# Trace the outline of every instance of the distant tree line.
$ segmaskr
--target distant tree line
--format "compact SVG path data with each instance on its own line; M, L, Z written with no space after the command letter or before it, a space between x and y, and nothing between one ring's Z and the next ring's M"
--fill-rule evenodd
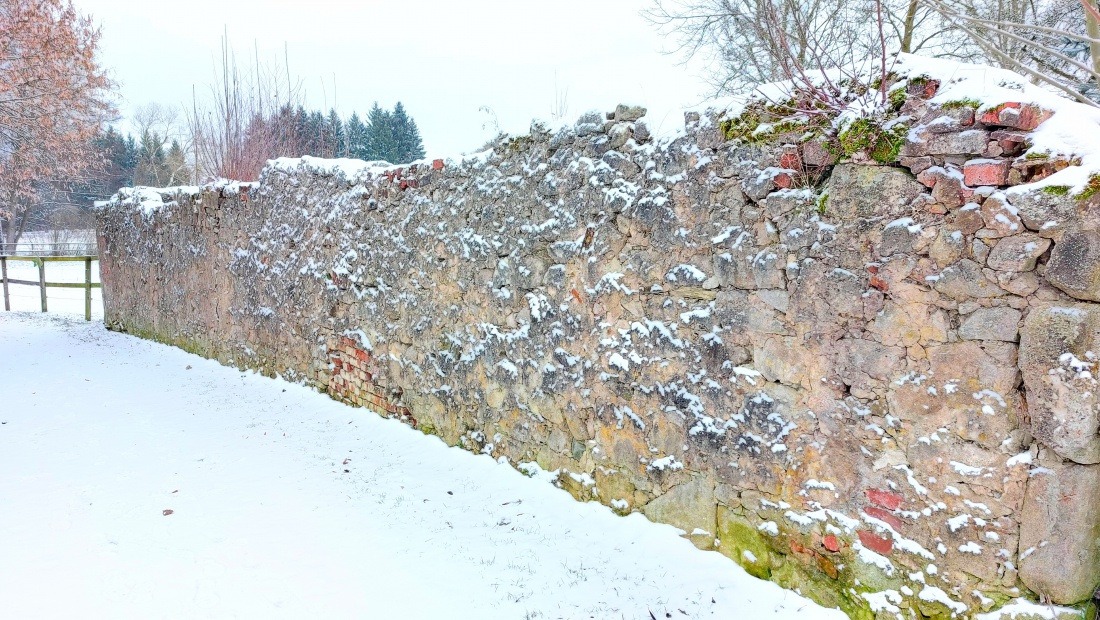
M422 159L425 154L418 126L398 101L392 110L383 109L376 102L363 119L354 111L345 121L334 109L325 114L318 110L307 111L304 107L283 107L278 114L268 119L254 119L251 128L253 134L275 134L276 139L266 157L271 158L282 156L294 157L306 155L325 158L343 157L400 164ZM58 200L66 193L71 203L86 203L107 198L122 186L170 186L196 181L190 155L171 125L174 121L174 110L150 105L139 109L135 116L135 125L140 135L124 134L109 126L92 138L90 151L101 154L101 159L87 177L52 192Z
M355 111L344 121L333 108L326 115L319 110L307 111L302 107L283 106L277 115L267 120L257 119L254 123L272 124L279 150L285 156L307 155L326 158L343 157L361 159L369 161L380 160L395 164L402 164L423 158L425 154L419 130L415 122L407 113L402 103L397 102L392 110L381 108L376 102L363 119ZM254 126L253 132L260 133Z
M112 103L116 87L98 61L100 31L91 17L77 11L71 0L0 0L0 165L0 243L15 244L26 230L90 228L92 201L106 199L123 186L163 187L225 178L254 181L268 159L308 155L325 158L344 157L401 164L425 157L419 128L400 102L388 110L375 103L365 116L305 109L300 85L290 81L290 72L257 65L240 69L225 37L221 68L216 67L208 99L195 98L187 108L150 104L137 109L130 118L133 134L124 134L111 125L119 113Z

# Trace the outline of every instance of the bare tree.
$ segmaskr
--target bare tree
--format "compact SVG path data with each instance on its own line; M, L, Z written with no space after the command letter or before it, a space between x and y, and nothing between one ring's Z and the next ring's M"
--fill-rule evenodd
M49 183L71 181L97 159L89 141L114 111L109 98L114 86L97 60L100 32L90 18L79 13L68 0L0 0L0 233L5 242L14 243L25 229L30 212L37 205L39 189Z
M1048 0L1044 2L1028 0L923 0L934 10L944 17L952 27L966 34L991 62L1026 75L1036 82L1046 84L1083 103L1097 106L1100 99L1100 14L1093 0Z
M678 50L689 57L700 54L712 56L721 69L713 76L712 83L717 93L750 91L762 83L790 78L789 66L796 65L812 72L838 67L849 68L860 66L870 57L880 57L898 52L922 52L938 56L967 57L974 46L923 0L654 0L652 7L642 13L653 23L678 41Z
M746 92L766 82L789 78L793 66L813 71L841 65L861 64L865 58L881 55L875 1L829 0L655 0L654 5L644 13L649 20L667 33L677 37L680 51L690 56L698 54L712 55L722 68L711 80L716 92Z
M554 98L551 108L551 118L554 120L560 120L565 118L568 114L569 109L568 96L568 87L560 88L558 83L557 74L555 71Z
M189 135L178 108L172 105L164 106L157 103L149 103L136 109L131 118L137 132L139 141L138 160L135 168L134 184L162 187L180 184L190 180L191 173L186 156L190 146Z
M300 84L291 82L288 70L284 82L280 70L260 62L257 51L247 66L241 68L225 34L222 41L220 62L215 67L215 80L209 90L209 98L201 101L196 93L187 120L194 152L195 176L197 180L224 178L249 181L256 179L267 160L279 156L298 144L292 126L285 126L293 116L285 112L292 109L300 97Z

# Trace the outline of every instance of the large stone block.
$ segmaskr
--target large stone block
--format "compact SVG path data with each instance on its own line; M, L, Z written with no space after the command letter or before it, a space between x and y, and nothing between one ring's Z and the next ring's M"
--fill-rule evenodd
M1048 281L1071 296L1080 299L1100 301L1100 230L1068 232L1063 235L1062 239L1056 242L1045 274Z
M923 186L907 171L891 167L859 165L844 163L836 166L829 181L829 193L828 209L833 210L830 214L844 220L849 220L901 213L909 202L924 192Z
M1061 456L1085 464L1100 463L1100 401L1095 378L1095 354L1100 351L1100 307L1089 304L1045 305L1032 310L1025 321L1021 339L1020 366L1026 387L1033 435Z
M870 396L870 391L877 387L883 387L904 367L905 349L901 347L883 345L871 340L849 339L840 340L837 344L838 356L836 370L838 375L844 383L850 386L854 395L861 397Z
M993 347L984 348L975 342L960 342L928 348L927 353L933 375L940 381L973 377L977 380L975 384L992 390L1000 394L1007 394L1015 390L1020 381L1020 374L1014 357L996 356L990 352L1001 353ZM1011 349L1015 349L1010 345L1003 345Z
M1077 200L1070 194L1058 194L1035 190L1023 191L1007 191L1009 201L1017 210L1020 217L1028 229L1038 232L1042 237L1057 238L1078 216Z
M986 277L983 273L980 265L969 259L964 259L944 270L934 284L935 290L960 302L975 298L985 298L1002 296L1005 292L997 284Z
M999 271L1014 272L1023 272L1033 270L1039 257L1043 255L1050 246L1050 240L1028 233L1003 238L999 240L987 258L987 265L991 268Z
M1072 604L1091 598L1100 580L1100 509L1100 466L1041 462L1028 481L1021 519L1019 576L1028 588L1061 604Z
M959 328L959 336L964 339L975 340L995 340L1011 342L1016 342L1018 331L1018 326L1021 316L1021 311L1009 307L1001 307L997 308L984 308L977 310L969 315Z
M651 520L660 523L667 523L684 530L686 536L698 547L705 549L713 548L716 535L717 504L714 492L715 485L713 480L704 476L692 476L687 482L677 485L642 507L641 511Z

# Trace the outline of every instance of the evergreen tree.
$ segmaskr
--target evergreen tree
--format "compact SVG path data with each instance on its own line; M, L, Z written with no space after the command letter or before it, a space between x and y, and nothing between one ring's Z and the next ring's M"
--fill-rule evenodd
M306 127L306 147L303 154L318 157L322 156L322 146L324 139L324 117L320 111L312 111L308 117Z
M166 154L162 146L163 141L160 135L155 132L151 132L142 136L138 153L138 162L134 172L134 184L141 186L164 187L167 183Z
M394 163L406 163L421 159L425 156L422 140L417 126L414 120L408 116L401 102L397 102L392 113L392 126L394 146L393 159L386 159Z
M178 141L174 139L165 157L165 165L169 176L166 184L170 186L178 185L186 182L191 178L190 168L187 163L186 155Z
M364 160L380 160L393 163L395 152L395 143L392 128L392 116L390 112L381 108L376 101L367 116L367 146Z
M299 157L303 155L309 154L310 133L309 132L309 116L302 106L298 106L294 116L294 152L289 155L295 157Z
M367 159L367 127L354 111L346 124L346 136L348 157L362 159Z
M346 140L344 125L342 120L334 109L330 109L329 113L325 120L324 139L324 157L347 157Z
M278 124L280 152L271 156L286 156L347 157L368 160L380 160L397 164L407 163L424 157L423 143L417 125L399 101L391 111L381 107L375 102L364 120L354 111L345 122L333 108L326 115L319 110L307 111L300 107L293 111L289 108L283 108L271 122Z
M90 206L92 201L107 199L120 188L133 185L134 171L138 162L138 151L136 142L132 136L123 136L111 126L106 131L102 131L91 140L92 151L100 155L96 165L92 166L90 175L75 182L67 190L73 203L82 207Z

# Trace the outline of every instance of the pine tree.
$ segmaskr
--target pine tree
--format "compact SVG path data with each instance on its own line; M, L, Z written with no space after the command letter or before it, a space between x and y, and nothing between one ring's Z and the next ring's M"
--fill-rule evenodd
M79 204L87 204L94 200L103 200L108 198L120 188L133 185L134 170L138 162L137 144L132 135L124 137L111 126L105 131L100 133L90 142L94 153L101 154L100 165L96 166L90 178L76 185L72 190L75 201Z
M381 108L376 101L368 114L367 121L367 146L364 159L371 160L380 160L393 163L395 152L392 125L392 116L390 112Z
M362 159L367 159L367 127L354 111L346 124L346 136L348 157Z
M406 163L421 159L425 156L421 137L417 126L414 120L408 116L401 102L397 102L392 113L393 132L395 147L393 155L394 159L387 160L396 163Z
M309 153L310 136L309 121L309 116L302 106L298 106L294 116L294 147L291 156L296 157L300 157Z
M324 156L330 158L347 156L346 143L346 138L344 124L342 120L334 109L330 109L329 113L325 121L325 129Z
M138 154L138 162L134 174L134 184L141 186L163 187L167 184L166 155L162 146L162 139L155 131L142 136Z
M166 168L169 176L167 181L167 185L172 186L181 184L187 182L191 176L190 168L187 163L186 154L177 140L173 140L165 159Z
M325 140L324 132L325 128L324 117L320 111L312 111L308 116L306 130L306 147L303 154L318 157L322 157L322 146Z

